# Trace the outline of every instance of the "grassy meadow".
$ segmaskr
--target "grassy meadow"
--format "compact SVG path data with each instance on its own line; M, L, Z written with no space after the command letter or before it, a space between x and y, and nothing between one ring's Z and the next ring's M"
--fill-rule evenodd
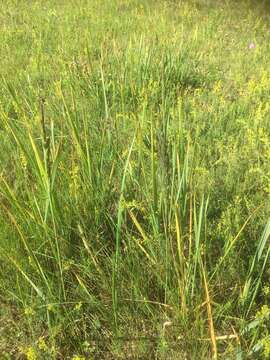
M269 255L270 215L270 8L266 1L200 0L6 0L0 3L0 163L0 359L63 359L67 360L116 359L203 359L270 359L270 260Z

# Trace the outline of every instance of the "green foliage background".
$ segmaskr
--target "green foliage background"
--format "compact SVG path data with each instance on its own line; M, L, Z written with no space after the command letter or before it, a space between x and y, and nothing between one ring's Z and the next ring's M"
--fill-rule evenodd
M0 317L0 353L2 358L13 359L150 359L268 358L270 351L267 321L269 317L269 255L270 133L269 112L270 72L269 61L270 27L267 3L243 1L68 0L23 1L7 0L0 5L0 65L1 69L0 108L1 171L0 176Z

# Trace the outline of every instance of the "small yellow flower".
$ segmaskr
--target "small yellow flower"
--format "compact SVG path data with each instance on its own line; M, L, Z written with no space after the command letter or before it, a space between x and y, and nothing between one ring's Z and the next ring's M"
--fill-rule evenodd
M24 153L22 151L20 155L20 160L21 166L24 172L25 171L27 170L27 163L28 165L27 159Z
M269 359L270 353L270 338L268 337L262 340L262 341L264 356L267 359Z
M37 355L35 349L31 346L29 346L26 351L25 355L26 355L27 360L37 360Z
M48 349L48 347L46 343L45 342L44 338L42 337L41 336L38 340L38 348L43 351L47 351Z
M80 302L75 305L75 310L78 311L80 310L82 306L82 302Z
M29 307L26 307L24 310L24 314L27 316L33 316L35 312L33 308Z
M257 318L269 318L270 313L270 309L267 305L263 305L261 308L261 310L257 312L256 317Z
M72 358L72 360L85 360L87 359L83 356L79 355L74 355Z
M264 285L263 290L264 295L269 295L270 293L270 287L269 286L265 286Z

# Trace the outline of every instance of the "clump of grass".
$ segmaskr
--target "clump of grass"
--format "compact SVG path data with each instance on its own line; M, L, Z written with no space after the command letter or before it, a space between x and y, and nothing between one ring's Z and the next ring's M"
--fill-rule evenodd
M93 357L104 358L215 358L229 356L241 358L259 353L267 358L269 332L264 321L258 321L257 310L268 306L267 283L269 225L268 221L269 171L269 151L268 58L264 20L260 16L261 6L255 6L251 17L249 5L232 3L194 2L171 2L103 1L69 2L62 4L49 0L41 4L33 3L34 27L26 7L11 1L2 6L1 39L4 45L1 58L2 76L0 111L1 164L0 181L0 270L0 314L7 322L1 326L0 353L7 357L85 359ZM119 10L123 16L119 22Z

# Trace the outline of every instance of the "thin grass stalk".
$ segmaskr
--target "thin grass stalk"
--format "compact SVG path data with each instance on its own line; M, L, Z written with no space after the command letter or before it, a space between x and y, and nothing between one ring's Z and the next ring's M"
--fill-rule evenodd
M117 334L118 332L118 293L117 289L118 271L118 265L120 252L121 234L121 230L123 218L124 204L124 194L125 190L127 173L131 155L132 151L135 142L136 136L136 132L131 143L129 150L124 169L122 177L121 187L119 200L118 204L117 223L116 229L115 252L113 261L112 278L112 300L114 320L114 325Z

